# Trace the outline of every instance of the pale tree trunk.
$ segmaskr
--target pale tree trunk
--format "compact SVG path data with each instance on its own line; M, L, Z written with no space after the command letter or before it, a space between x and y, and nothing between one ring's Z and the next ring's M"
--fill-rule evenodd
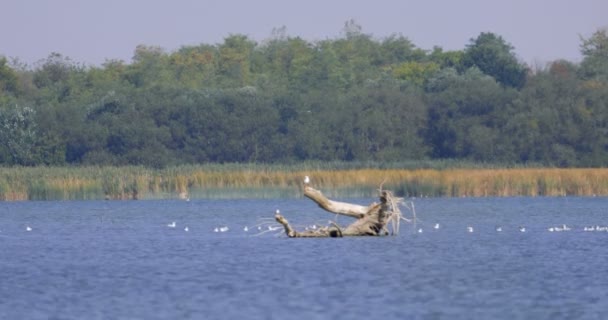
M277 211L275 218L277 222L284 226L287 237L332 237L355 236L382 236L390 234L386 224L392 223L393 227L393 234L398 233L399 220L403 219L399 210L398 206L402 199L393 197L392 192L385 190L379 190L380 203L373 203L368 206L363 206L349 203L334 201L327 198L318 190L311 187L306 184L304 188L304 195L319 205L322 209L335 214L351 217L357 219L352 223L345 227L341 227L334 223L328 226L314 230L307 230L300 232L296 231L282 215Z

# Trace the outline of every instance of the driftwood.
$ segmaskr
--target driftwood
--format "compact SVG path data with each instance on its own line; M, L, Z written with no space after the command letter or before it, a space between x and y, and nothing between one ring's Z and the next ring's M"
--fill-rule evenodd
M332 237L355 236L384 236L390 234L388 225L392 225L392 234L398 234L400 220L410 221L403 218L398 206L404 200L394 197L390 191L379 189L379 193L380 203L373 203L368 206L364 206L331 200L324 196L321 191L315 189L308 185L308 177L305 178L304 195L319 205L322 209L335 214L351 217L357 219L352 223L345 227L341 227L335 223L331 222L329 226L312 230L296 231L289 223L286 218L282 216L278 210L275 216L275 220L283 226L288 237Z

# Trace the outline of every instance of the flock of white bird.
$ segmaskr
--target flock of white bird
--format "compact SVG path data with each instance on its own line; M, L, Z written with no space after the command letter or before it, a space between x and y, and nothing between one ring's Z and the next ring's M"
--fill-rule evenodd
M255 231L259 234L268 233L266 232L282 231L282 227L269 218L251 227L245 225L242 229L243 232ZM583 227L581 230L585 232L608 232L608 226L593 225ZM573 227L568 226L565 224L558 226L552 226L547 228L547 232L564 232L573 231ZM226 225L213 227L213 232L218 233L223 233L232 230ZM305 230L315 230L322 226L315 224L302 227ZM166 227L172 229L177 228L177 223L173 221L166 225ZM525 226L518 226L517 231L524 233L528 231ZM467 226L465 230L469 233L475 232L475 228L472 226ZM495 226L495 232L503 232L503 226ZM432 229L437 230L441 228L441 224L437 223L433 225ZM25 225L25 231L30 232L34 229L29 225ZM191 230L187 225L183 227L184 232L189 232ZM423 233L425 229L421 228L417 228L416 233Z
M256 230L260 233L264 233L268 232L282 230L281 226L269 224L268 222L263 222L250 229L252 230ZM608 226L594 225L596 226L589 226L583 227L582 231L587 232L608 232ZM562 232L573 231L572 227L563 224L560 226L552 226L547 229L548 232ZM229 226L224 225L213 228L213 232L226 232L230 230ZM304 226L304 230L313 230L322 227L316 224ZM469 233L475 232L475 228L472 226L467 226L465 230ZM527 228L524 226L519 226L517 230L523 233L527 232ZM443 227L437 222L431 229L438 230ZM495 232L503 232L503 226L495 226ZM166 226L172 228L176 228L176 223L173 221ZM416 233L423 233L425 229L421 228L417 228ZM245 226L241 229L245 232L249 232L250 228ZM183 229L188 232L188 226Z
M267 222L263 222L251 228L251 230L256 230L262 233L281 230L281 227L278 225L272 225ZM227 232L231 230L227 225L215 226L212 231L215 233L222 233ZM174 220L166 225L167 228L173 229L177 228L177 224ZM244 226L242 229L243 232L250 232L250 226ZM184 226L183 230L188 233L191 229L187 226ZM30 229L26 231L31 231L31 227ZM316 228L316 224L314 227Z
M582 231L587 232L608 232L608 226L602 226L597 225L593 226L586 226L582 228ZM565 223L560 226L552 226L546 229L549 232L556 232L573 231L573 228L566 225ZM523 233L527 232L526 226L519 226L517 229L518 231ZM473 233L475 230L473 226L467 226L465 230L469 233ZM496 232L502 232L504 227L500 226L496 226L495 229ZM439 229L440 225L438 223L433 226L433 229ZM423 229L418 227L417 232L419 233L423 233Z

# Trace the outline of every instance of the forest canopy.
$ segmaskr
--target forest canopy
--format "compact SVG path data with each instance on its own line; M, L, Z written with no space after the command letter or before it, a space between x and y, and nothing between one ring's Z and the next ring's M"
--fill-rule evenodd
M222 43L184 46L171 53L157 46L137 45L131 62L108 60L101 66L87 66L55 52L32 67L0 56L0 165L141 165L155 167L185 164L238 162L289 163L301 161L391 161L434 159L456 159L495 163L540 163L553 166L608 166L608 30L601 29L581 41L582 61L577 63L564 60L553 61L542 67L531 67L518 60L514 47L498 34L485 32L472 39L460 51L423 50L399 33L379 40L365 33L354 21L348 21L340 38L310 42L298 37L287 36L284 28L275 29L271 38L259 43L242 34L229 35Z

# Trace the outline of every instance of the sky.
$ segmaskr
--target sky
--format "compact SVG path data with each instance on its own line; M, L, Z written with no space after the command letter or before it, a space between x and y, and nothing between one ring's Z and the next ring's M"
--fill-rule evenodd
M286 27L287 36L300 37L311 42L341 37L345 22L353 18L362 28L362 32L380 40L394 34L400 34L411 40L417 47L430 50L436 45L446 50L460 50L482 32L492 32L501 36L514 47L517 57L524 63L541 66L553 60L562 59L577 62L582 59L580 52L580 36L587 38L596 30L608 27L608 0L376 0L372 1L324 0L290 1L286 0L97 0L2 0L0 7L0 55L17 59L32 66L56 51L76 62L88 65L101 65L104 61L114 59L130 62L137 45L160 46L168 52L190 45L222 43L224 38L232 34L243 34L260 43L269 38L274 28Z

